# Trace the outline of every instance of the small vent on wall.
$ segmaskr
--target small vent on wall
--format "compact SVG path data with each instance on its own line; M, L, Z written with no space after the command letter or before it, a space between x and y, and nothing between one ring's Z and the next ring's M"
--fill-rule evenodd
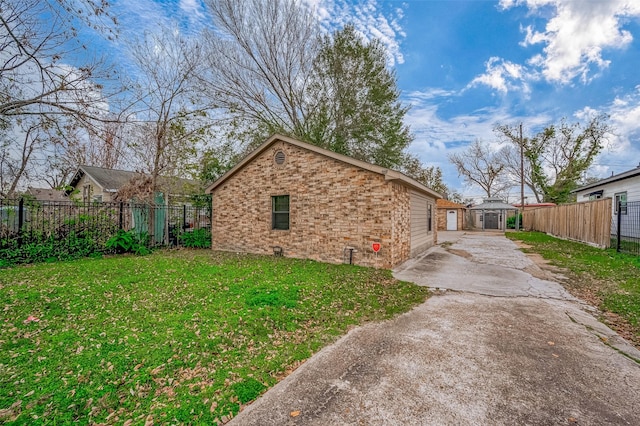
M280 151L277 151L274 157L274 160L277 165L283 165L285 161L286 157L284 152L279 150Z

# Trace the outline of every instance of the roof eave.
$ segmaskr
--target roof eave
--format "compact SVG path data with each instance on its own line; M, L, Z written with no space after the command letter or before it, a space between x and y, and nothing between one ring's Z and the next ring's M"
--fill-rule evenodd
M392 170L388 170L385 174L385 181L398 181L407 186L411 188L428 194L435 199L444 199L443 195L429 188L417 181L399 172Z
M409 177L399 172L375 165L340 154L325 149L290 137L278 134L274 134L261 145L236 165L207 187L205 192L210 194L228 179L244 167L248 163L268 149L271 145L277 141L285 142L337 160L378 174L384 175L386 181L401 181L404 185L428 194L437 199L444 197L442 195Z
M603 179L599 181L575 189L569 192L571 193L576 193L589 190L611 183L616 182L638 176L640 175L640 167L632 170L622 173L618 175Z

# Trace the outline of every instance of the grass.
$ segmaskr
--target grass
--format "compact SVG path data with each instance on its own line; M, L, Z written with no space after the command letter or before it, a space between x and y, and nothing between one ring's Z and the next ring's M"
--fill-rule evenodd
M393 279L389 271L292 259L184 250L158 252L146 257L122 256L0 269L0 300L3 307L0 325L0 423L11 424L178 424L215 424L227 420L307 358L358 323L385 319L408 310L426 299L427 289Z
M553 265L564 268L569 277L564 284L573 294L596 304L605 314L604 319L620 331L636 345L640 347L640 257L616 252L612 249L601 249L580 243L558 239L539 232L515 232L506 234L509 238L521 241L530 246L525 252L537 252Z

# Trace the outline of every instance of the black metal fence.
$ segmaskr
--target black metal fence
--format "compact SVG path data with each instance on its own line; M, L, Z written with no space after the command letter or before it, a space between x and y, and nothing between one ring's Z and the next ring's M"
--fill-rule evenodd
M611 235L611 247L616 249L617 251L640 255L640 201L632 202L619 202L615 208L612 216Z
M28 252L37 258L37 253L45 251L54 257L61 257L79 250L81 255L110 252L106 246L107 241L121 230L131 231L149 246L179 246L189 239L184 235L201 229L210 235L211 223L211 205L200 206L186 205L155 205L114 202L94 202L86 203L70 201L52 202L35 201L27 199L0 200L0 253L6 257L12 255L10 250Z

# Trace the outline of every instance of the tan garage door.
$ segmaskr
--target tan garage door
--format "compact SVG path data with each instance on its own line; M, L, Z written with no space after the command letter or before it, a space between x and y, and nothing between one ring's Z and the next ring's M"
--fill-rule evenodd
M431 236L428 229L428 214L429 198L422 194L414 191L411 191L411 212L410 216L411 238L411 242L410 246L411 250L411 256L414 256L427 249L431 244Z

